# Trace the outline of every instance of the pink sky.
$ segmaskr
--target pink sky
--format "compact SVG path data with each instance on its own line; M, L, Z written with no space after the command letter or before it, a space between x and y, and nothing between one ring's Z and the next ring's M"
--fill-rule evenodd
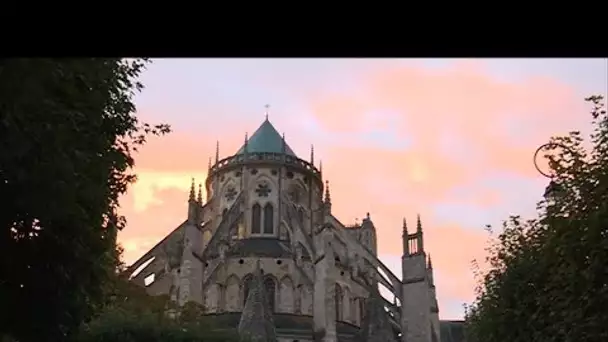
M322 159L324 175L330 182L334 213L345 223L352 223L369 212L378 230L380 258L400 276L401 222L404 216L413 223L417 212L422 216L426 248L433 256L442 319L462 319L462 304L472 301L474 282L470 266L473 259L482 259L488 236L483 228L487 223L497 226L510 214L531 215L547 181L536 173L531 159L535 149L553 134L562 134L574 129L588 130L589 115L583 99L587 95L607 92L607 61L600 59L393 60L389 59L169 59L154 61L142 77L146 88L137 98L138 114L144 121L170 123L175 131L164 138L153 138L136 158L138 181L120 202L129 224L118 238L125 248L125 261L131 263L182 222L187 212L187 197L191 176L204 181L208 159L215 152L215 143L219 138L222 157L234 153L242 143L246 132L251 134L264 119L264 105L270 103L270 120L301 158L308 158L311 143L315 145L316 160Z

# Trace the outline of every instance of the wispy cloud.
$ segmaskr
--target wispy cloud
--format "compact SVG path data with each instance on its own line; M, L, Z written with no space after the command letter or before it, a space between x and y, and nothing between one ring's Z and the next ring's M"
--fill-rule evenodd
M176 130L170 136L152 139L137 158L136 170L140 180L123 199L122 204L130 224L119 238L127 250L126 259L131 262L185 219L187 195L192 176L202 181L206 174L208 158L215 155L215 143L219 138L222 157L232 153L242 144L245 132L252 133L263 120L263 104L272 102L270 118L279 131L285 131L288 142L301 157L307 157L312 142L318 159L323 158L324 177L330 180L334 212L348 224L370 212L378 231L380 252L387 258L398 260L401 253L401 219L405 216L413 223L416 213L422 214L427 249L433 255L440 306L451 308L442 312L442 317L456 318L463 313L454 304L472 300L474 283L470 267L472 258L483 258L487 235L482 229L485 224L497 224L510 213L533 213L533 204L540 196L546 181L536 174L531 159L535 148L554 134L587 127L588 115L581 96L581 84L595 84L604 92L601 69L595 61L563 60L554 67L536 72L526 60L475 61L331 60L161 60L152 65L143 79L148 88L138 99L140 115L144 120L169 122ZM579 79L567 69L598 70L597 79L587 70Z

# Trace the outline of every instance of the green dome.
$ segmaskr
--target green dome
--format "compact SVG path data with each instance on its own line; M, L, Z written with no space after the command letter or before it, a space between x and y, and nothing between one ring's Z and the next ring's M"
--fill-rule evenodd
M271 123L270 123L267 118L248 140L247 145L247 153L283 153L283 139ZM285 154L295 157L297 157L291 148L285 143ZM245 147L244 145L237 151L236 155L244 154Z

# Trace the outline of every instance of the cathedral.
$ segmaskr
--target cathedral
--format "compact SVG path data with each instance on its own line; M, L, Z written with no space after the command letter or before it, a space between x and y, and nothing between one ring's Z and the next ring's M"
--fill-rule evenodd
M201 303L207 315L221 326L238 330L243 339L258 342L463 342L462 321L440 321L431 261L424 248L423 229L419 216L413 230L403 221L403 249L401 278L397 276L377 258L377 232L369 212L362 221L354 225L346 225L333 215L329 183L323 179L322 166L316 167L312 148L308 161L297 156L267 118L235 154L221 158L217 147L214 164L210 162L205 187L207 198L203 200L201 184L197 190L193 181L189 194L187 216L173 231L130 267L131 281L145 287L150 295L166 294L181 306L190 301ZM388 300L379 294L380 284L393 296Z

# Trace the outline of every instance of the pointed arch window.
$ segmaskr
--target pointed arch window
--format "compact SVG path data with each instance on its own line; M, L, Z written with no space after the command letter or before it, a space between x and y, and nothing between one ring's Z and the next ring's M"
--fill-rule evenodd
M343 312L342 308L343 308L342 302L343 298L343 292L341 288L338 284L335 284L335 308L336 320L338 321L342 321L343 319Z
M274 209L272 204L271 203L267 203L264 207L264 233L267 234L273 234L274 232Z
M252 208L251 229L251 233L253 234L257 234L261 233L261 206L257 203L255 204L254 204Z
M266 292L267 299L269 306L273 313L275 310L275 301L276 287L276 283L273 278L267 276L264 280L264 285Z
M360 322L362 322L365 317L366 313L367 315L366 309L367 311L366 299L364 298L359 298L359 306Z

